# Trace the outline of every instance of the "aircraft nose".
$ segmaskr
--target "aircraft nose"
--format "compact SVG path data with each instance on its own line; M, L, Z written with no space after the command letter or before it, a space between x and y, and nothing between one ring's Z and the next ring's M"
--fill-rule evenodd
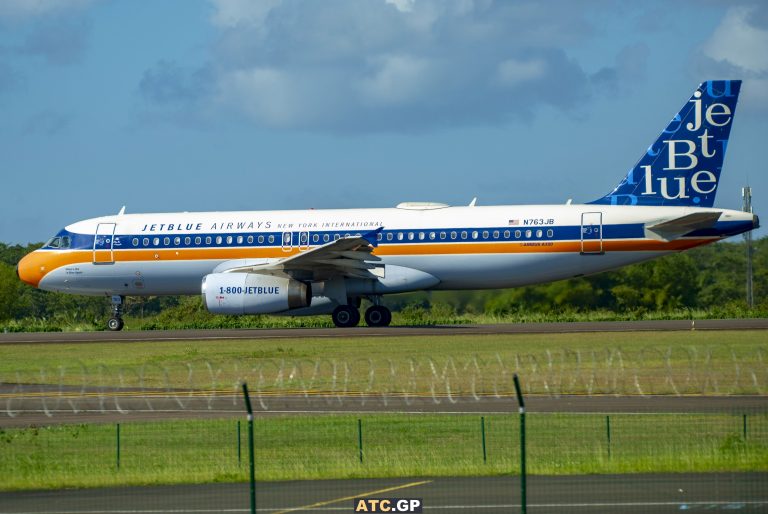
M16 266L16 273L20 280L34 287L38 287L40 281L44 273L45 269L41 255L35 251L23 257Z

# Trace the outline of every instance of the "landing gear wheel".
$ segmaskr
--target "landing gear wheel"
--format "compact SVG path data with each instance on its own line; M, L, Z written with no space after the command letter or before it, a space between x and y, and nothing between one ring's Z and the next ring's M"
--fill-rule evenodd
M113 317L108 320L107 325L108 329L112 331L119 331L123 329L124 325L124 323L122 319Z
M360 314L356 307L348 305L340 305L333 310L332 317L335 326L344 328L357 326L360 320Z
M123 329L124 325L122 317L121 318L123 305L125 298L122 296L115 295L111 297L112 317L108 320L107 324L107 328L111 331L119 331Z
M368 308L365 313L365 321L368 326L373 327L381 327L388 326L391 322L392 317L391 312L387 307L380 305L375 305Z

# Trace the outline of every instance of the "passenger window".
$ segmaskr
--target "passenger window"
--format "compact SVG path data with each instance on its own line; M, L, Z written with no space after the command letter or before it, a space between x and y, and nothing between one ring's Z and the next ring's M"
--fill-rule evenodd
M553 229L548 229L547 232L547 237L552 238L553 236Z
M170 237L164 237L163 240L163 245L165 246L169 246L170 244Z
M264 237L263 235L259 235L257 239L258 243L260 244L264 243L265 238Z
M539 230L536 230L536 236L537 238L541 238L543 234L543 231L541 229L537 229Z
M217 236L215 240L217 246L222 244L222 238L221 236Z
M457 232L453 231L451 233L451 239L454 240L457 238Z
M139 245L139 239L137 238L133 238L132 240L132 244L135 248L136 247Z
M274 243L275 238L274 235L269 235L268 238L268 242L270 243Z
M392 234L391 232L387 234L387 239L388 241L392 241L393 239L393 232Z
M515 238L519 239L521 236L521 232L520 230L516 230L515 233Z
M149 246L150 242L149 238L143 238L142 243L143 246Z
M205 240L205 244L208 245L210 245L212 241L212 238L209 236L207 236Z
M325 241L326 243L330 241L330 235L328 234L324 234L323 239L324 243Z
M233 241L233 237L232 236L228 236L227 235L226 240L227 245L231 245Z
M503 235L505 239L509 239L511 234L509 230L505 230L503 234Z
M252 244L254 240L254 237L251 235L250 234L247 238L247 242L248 244Z
M181 243L181 238L178 236L174 238L174 244L175 246L179 246Z
M200 245L201 243L201 238L202 237L198 236L196 237L195 238L195 245Z
M237 244L242 244L243 242L243 236L237 236Z
M494 239L498 239L500 234L499 231L494 231L493 233L493 237Z
M187 246L191 244L191 237L187 236L184 240L185 245L187 245Z
M527 238L531 238L532 236L532 231L530 230L526 230L525 233L525 237Z
M478 235L479 235L478 231L473 231L472 234L472 239L478 239Z
M461 234L461 239L467 239L468 235L468 232L466 231L462 231Z
M155 246L159 246L160 244L160 239L159 237L155 237L154 239L153 237L153 245Z
M489 235L489 232L487 231L483 231L482 234L482 238L484 239L488 239Z
M440 234L439 236L441 240L445 240L447 235L446 232L440 232Z
M312 239L312 240L314 243L318 243L320 238L318 234L313 234Z
M434 232L430 232L429 235L429 239L431 240L435 240L436 238L436 233Z
M404 238L404 234L402 232L398 232L397 237L398 241L402 241Z
M425 238L425 233L423 232L419 232L418 236L419 240L424 240Z

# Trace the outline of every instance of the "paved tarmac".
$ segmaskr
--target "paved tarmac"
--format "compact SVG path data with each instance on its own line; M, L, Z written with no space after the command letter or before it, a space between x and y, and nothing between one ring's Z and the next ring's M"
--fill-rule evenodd
M528 511L536 514L561 513L623 513L736 512L751 513L768 512L768 473L714 473L704 474L604 475L550 477L528 476ZM444 477L385 479L303 481L269 483L257 482L257 512L276 514L295 512L353 512L354 498L421 498L426 512L500 514L520 511L520 485L518 477ZM247 483L211 484L0 493L0 514L139 514L249 512L249 487Z
M427 336L459 335L541 334L558 333L654 331L719 330L756 330L768 329L768 319L727 319L723 320L681 320L594 322L534 323L474 325L461 325L416 327L410 326L334 328L245 329L207 330L177 330L101 332L6 333L0 334L0 344L62 343L117 342L195 340L309 338Z

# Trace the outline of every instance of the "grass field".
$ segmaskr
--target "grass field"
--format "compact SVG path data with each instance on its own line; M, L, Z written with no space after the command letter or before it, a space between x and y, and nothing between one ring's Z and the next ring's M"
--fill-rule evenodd
M287 480L367 477L472 476L515 474L519 468L518 415L494 415L485 417L487 461L484 462L479 415L421 415L387 414L362 416L364 461L359 461L357 415L275 417L256 419L255 426L257 480ZM0 490L241 481L247 479L246 424L241 424L242 462L238 462L237 427L235 420L198 420L121 424L120 469L116 468L116 425L68 425L0 431ZM605 414L528 414L528 469L531 474L561 475L566 474L741 471L768 471L768 414L749 415L746 439L741 415L611 415L611 440L609 453Z
M645 332L521 335L283 339L65 344L10 345L0 347L0 383L48 383L82 386L106 386L184 389L232 389L241 380L247 380L254 390L401 392L449 391L453 394L511 392L511 373L518 372L528 393L687 394L768 394L768 331L688 331L684 332Z

